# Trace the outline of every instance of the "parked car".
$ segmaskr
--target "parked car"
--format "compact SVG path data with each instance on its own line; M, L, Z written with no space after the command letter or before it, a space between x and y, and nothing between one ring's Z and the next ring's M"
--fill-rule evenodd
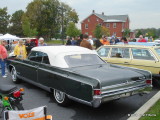
M45 46L41 47L36 47L31 50L31 52L26 60L17 59L11 57L8 61L8 68L11 73L13 83L17 83L21 81L19 80L23 80L39 87L52 93L54 97L56 102L61 105L66 105L70 99L89 105L95 107L99 107L101 103L137 94L145 93L150 91L152 86L151 73L147 71L108 64L99 57L95 51L90 50L86 48L75 46Z
M160 46L160 43L156 42L128 42L128 45L140 45L143 46L141 45L146 46ZM125 43L121 42L118 42L117 45L123 45Z
M111 45L109 46L102 46L98 49L97 50L98 55L104 60L108 62L108 63L125 66L130 67L139 68L137 69L142 69L146 70L151 71L153 79L153 81L156 83L154 84L160 86L160 47L153 46L149 46L131 45Z
M157 39L153 41L156 43L160 43L160 39Z

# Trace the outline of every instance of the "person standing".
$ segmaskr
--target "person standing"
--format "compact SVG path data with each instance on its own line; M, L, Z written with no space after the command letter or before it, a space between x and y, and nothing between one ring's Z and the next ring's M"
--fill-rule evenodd
M138 42L147 42L143 37L143 35L140 35L139 38Z
M119 37L115 37L115 44L119 42L121 41L117 38Z
M14 55L18 58L24 60L22 59L26 59L27 55L26 47L23 43L23 40L19 40L19 44L15 46L14 51Z
M121 40L124 44L128 44L128 39L127 41L126 37L122 37Z
M105 36L99 41L104 45L110 45L110 42L109 42L107 37Z
M80 44L82 40L79 35L78 37L77 35L77 46L80 46Z
M69 36L67 36L66 39L66 45L71 45L71 41Z
M92 39L92 35L90 35L88 41L93 47L94 43Z
M46 42L45 44L44 42L44 38L40 37L39 39L39 43L38 46L47 46Z
M77 42L73 36L71 39L71 45L77 45Z
M30 39L27 39L25 44L27 53L27 57L33 47L35 47L35 44L33 42L32 43Z
M93 49L91 45L88 41L88 36L89 35L85 34L83 35L83 39L81 43L80 44L81 47L83 47L87 48L91 50Z
M95 43L96 49L100 47L102 45L103 45L98 38L97 40L96 38Z
M8 54L7 56L7 51L5 47L6 43L6 41L2 40L0 40L0 61L1 69L1 73L3 78L6 78L7 76L5 73L5 67L6 61Z
M115 45L116 44L115 39L116 38L111 38L110 45Z
M153 42L154 41L152 36L151 35L148 41L149 42Z

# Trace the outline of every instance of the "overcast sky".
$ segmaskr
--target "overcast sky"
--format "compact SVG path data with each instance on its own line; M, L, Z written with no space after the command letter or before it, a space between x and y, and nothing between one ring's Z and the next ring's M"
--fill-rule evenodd
M95 10L96 13L100 13L104 12L105 15L123 15L128 14L131 22L130 24L130 28L132 29L143 28L152 28L152 27L156 28L160 28L160 0L60 0L70 5L73 9L75 9L79 16L80 21L81 21L85 18L92 13L92 10ZM7 7L8 9L9 14L11 14L20 9L25 10L26 7L29 2L34 1L32 0L0 0L0 8Z

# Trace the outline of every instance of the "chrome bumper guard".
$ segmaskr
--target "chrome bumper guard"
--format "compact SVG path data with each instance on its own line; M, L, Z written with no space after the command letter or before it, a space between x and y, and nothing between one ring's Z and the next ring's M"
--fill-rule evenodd
M122 89L120 90L116 90L118 91L114 90L112 93L112 91L108 91L108 94L106 90L103 94L103 91L101 95L93 96L92 106L96 108L100 106L101 103L109 101L114 100L125 97L131 96L137 94L142 94L149 93L151 91L152 87L152 85L148 85L144 84L146 85L137 86L130 88L132 87Z

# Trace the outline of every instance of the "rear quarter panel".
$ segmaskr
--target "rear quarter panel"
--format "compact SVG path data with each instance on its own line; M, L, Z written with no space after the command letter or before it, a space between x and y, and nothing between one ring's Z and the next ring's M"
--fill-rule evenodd
M71 96L87 101L92 101L93 97L93 88L99 87L98 86L99 84L97 80L89 78L88 77L79 75L73 72L69 71L68 70L55 67L42 65L39 69L38 72L38 81L39 83L49 87L55 89L62 91Z

